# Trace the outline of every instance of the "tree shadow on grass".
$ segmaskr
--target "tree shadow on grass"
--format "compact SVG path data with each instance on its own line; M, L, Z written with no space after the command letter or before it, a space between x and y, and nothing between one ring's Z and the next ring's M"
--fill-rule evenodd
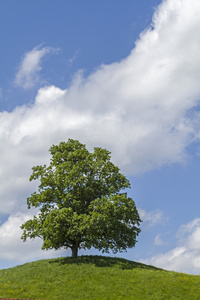
M96 266L97 267L117 267L124 270L129 270L137 268L144 269L155 270L162 270L162 269L154 267L154 266L144 264L137 262L132 261L121 258L113 257L99 256L95 256L89 255L91 256L80 256L76 258L70 257L59 258L51 260L50 263L57 263L62 265L69 264L74 264L78 265L85 264L92 264Z

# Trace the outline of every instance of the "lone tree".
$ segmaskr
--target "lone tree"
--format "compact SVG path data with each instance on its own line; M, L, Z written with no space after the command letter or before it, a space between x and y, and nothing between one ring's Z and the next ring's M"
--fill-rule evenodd
M25 241L29 238L39 237L43 239L42 249L58 249L62 247L71 248L72 252L72 257L76 257L78 253L78 249L89 249L92 247L108 253L110 248L114 253L124 251L135 246L136 238L140 231L139 226L141 221L137 210L134 201L126 196L126 193L120 193L121 189L130 188L130 184L124 175L119 172L119 168L110 161L111 157L108 150L96 147L92 154L86 149L85 145L76 140L70 139L66 142L62 142L58 145L54 145L49 149L52 156L49 166L36 166L32 168L33 171L29 181L39 180L40 184L38 188L38 192L34 192L27 200L28 208L34 207L39 209L39 213L31 219L25 222L21 227L23 234L21 238Z

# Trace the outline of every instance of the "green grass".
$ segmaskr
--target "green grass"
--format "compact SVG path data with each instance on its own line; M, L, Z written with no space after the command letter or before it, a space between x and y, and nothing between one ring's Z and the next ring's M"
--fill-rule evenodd
M0 298L12 298L56 300L66 300L79 299L83 300L90 299L100 300L105 299L112 299L116 300L121 299L134 299L138 300L155 299L161 300L162 299L180 299L187 300L200 299L200 276L196 276L173 272L166 271L150 266L123 259L98 256L82 256L75 259L71 257L37 261L8 269L0 270Z

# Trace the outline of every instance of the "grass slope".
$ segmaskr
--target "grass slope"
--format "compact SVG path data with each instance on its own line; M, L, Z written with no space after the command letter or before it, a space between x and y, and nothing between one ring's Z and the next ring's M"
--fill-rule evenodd
M114 258L99 256L82 256L75 259L71 257L37 261L8 269L0 270L0 298L14 298L56 300L64 300L79 299L83 300L90 299L100 300L105 299L134 299L138 300L153 299L188 299L200 299L200 276L196 276L173 272L166 271L150 266L119 258Z

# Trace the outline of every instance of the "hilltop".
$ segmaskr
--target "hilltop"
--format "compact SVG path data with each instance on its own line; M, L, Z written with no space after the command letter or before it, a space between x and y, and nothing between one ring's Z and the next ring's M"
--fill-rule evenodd
M0 298L43 299L47 300L88 299L134 299L138 300L151 299L188 299L200 299L200 276L189 275L181 273L167 271L154 267L120 258L115 258L100 256L81 256L77 258L69 257L36 261L8 269L0 270Z

